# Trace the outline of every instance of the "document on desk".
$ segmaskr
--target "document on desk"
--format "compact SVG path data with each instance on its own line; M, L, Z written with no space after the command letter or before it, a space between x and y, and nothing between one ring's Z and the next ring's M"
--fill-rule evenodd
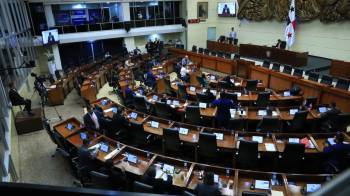
M284 196L283 192L281 191L279 191L271 190L271 195L274 196Z
M111 152L104 157L105 160L107 160L114 157L119 151L120 149L117 148Z
M255 180L255 188L258 189L265 189L265 190L269 189L269 181L259 180Z
M88 148L90 150L94 150L100 148L101 144L99 143L95 144L95 145Z
M276 148L274 144L272 143L265 143L266 152L267 151L271 151L272 152L276 151Z

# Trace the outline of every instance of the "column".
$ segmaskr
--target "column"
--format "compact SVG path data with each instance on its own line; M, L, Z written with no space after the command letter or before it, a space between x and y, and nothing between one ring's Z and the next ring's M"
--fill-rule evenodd
M61 62L59 49L57 43L56 45L52 45L52 50L54 58L55 68L55 69L60 70L62 70L62 66ZM49 68L50 70L50 67Z
M48 27L52 27L55 26L55 20L53 15L52 6L50 5L44 5L44 9L46 18L47 24Z
M130 21L130 3L128 2L127 2L120 3L120 6L118 6L119 12L119 17L120 21Z
M126 46L129 52L130 51L132 50L135 49L135 42L134 37L125 37L124 39L124 43Z

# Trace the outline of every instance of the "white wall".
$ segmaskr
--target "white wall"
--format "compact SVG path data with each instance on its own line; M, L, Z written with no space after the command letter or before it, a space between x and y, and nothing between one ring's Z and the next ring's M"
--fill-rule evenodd
M285 23L275 21L251 22L245 20L240 22L237 18L225 18L217 16L217 3L223 0L210 0L208 3L208 19L204 22L197 24L188 24L188 30L187 34L188 42L187 48L191 48L193 44L202 47L206 47L207 33L208 27L216 27L217 31L217 36L222 35L228 35L231 27L235 27L238 34L239 43L250 43L262 45L274 45L277 39L284 39ZM324 24L317 20L305 23L297 24L296 42L291 49L292 50L303 52L308 52L312 55L321 56L323 57L350 61L350 21L346 22L330 24ZM193 19L197 18L197 2L202 2L202 0L191 0L187 2L187 13L188 19Z

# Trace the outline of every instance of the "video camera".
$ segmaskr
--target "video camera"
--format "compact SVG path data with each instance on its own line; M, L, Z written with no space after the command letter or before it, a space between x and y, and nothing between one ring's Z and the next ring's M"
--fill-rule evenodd
M44 104L46 104L48 94L47 91L46 87L44 86L44 82L48 79L44 76L38 76L37 74L33 73L31 73L31 76L35 78L34 85L34 89L39 93L39 97L40 96L43 103Z

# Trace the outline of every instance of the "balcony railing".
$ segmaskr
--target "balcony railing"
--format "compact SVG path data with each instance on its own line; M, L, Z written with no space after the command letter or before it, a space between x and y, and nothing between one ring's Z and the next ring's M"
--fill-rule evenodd
M94 31L111 30L126 29L145 27L162 26L167 25L182 24L184 20L183 18L166 18L162 19L140 20L136 20L121 22L111 22L99 23L76 25L72 25L54 26L49 28L52 29L58 29L59 34L72 33L89 32Z

